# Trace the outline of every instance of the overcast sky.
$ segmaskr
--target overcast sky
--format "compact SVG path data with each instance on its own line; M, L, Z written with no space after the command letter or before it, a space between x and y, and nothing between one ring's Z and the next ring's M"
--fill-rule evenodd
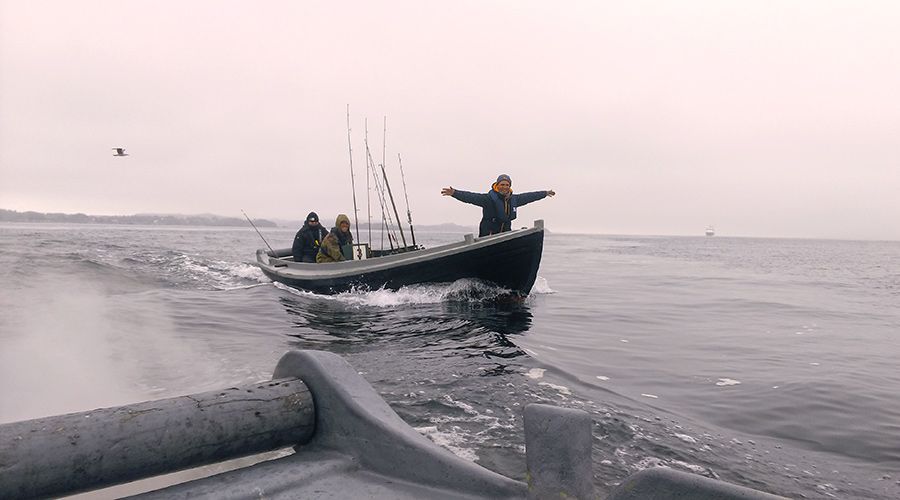
M415 222L477 224L481 209L439 195L443 186L485 192L499 173L510 174L515 192L555 189L559 195L519 209L519 224L543 217L552 230L619 234L700 234L711 223L720 235L900 239L900 1L507 1L397 2L77 1L0 1L0 208L90 214L201 213L301 220L310 209L331 221L338 212L352 213L345 107L350 105L358 201L365 217L364 118L375 160L381 162L383 118L387 117L387 167L395 194L403 198L396 153L401 153ZM129 157L112 157L114 146L126 147Z

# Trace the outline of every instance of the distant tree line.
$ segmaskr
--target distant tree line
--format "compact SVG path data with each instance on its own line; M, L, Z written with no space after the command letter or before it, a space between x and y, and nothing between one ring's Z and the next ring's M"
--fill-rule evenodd
M57 213L43 213L31 211L20 212L12 210L0 209L0 221L7 222L25 222L38 223L42 222L59 223L144 225L179 226L247 226L247 220L235 217L226 217L214 215L180 215L140 214L120 216L87 215L82 213L71 214ZM254 219L253 222L259 227L279 227L276 223L263 219Z

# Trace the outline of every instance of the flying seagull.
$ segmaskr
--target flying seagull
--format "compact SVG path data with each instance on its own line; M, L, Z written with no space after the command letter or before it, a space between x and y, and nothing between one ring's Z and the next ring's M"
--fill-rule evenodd
M112 156L130 156L126 153L125 152L125 148L111 148L115 151L117 152Z

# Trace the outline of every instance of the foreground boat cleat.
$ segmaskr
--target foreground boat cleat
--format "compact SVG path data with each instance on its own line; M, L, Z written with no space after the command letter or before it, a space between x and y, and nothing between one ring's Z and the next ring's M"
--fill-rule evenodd
M292 446L293 453L202 478L167 485L133 498L542 498L596 498L591 473L592 422L587 412L532 403L524 411L528 484L499 475L442 449L407 425L350 365L334 354L318 351L292 351L281 357L271 381L219 391L0 425L0 498L28 498L67 495ZM614 500L696 498L761 499L780 498L765 493L669 469L652 469L628 477L609 497Z

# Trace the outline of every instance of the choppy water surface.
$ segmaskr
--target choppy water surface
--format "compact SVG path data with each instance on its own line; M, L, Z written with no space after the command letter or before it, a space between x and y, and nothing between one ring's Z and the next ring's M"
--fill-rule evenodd
M584 409L594 417L594 483L604 493L627 475L648 466L664 465L796 498L900 498L900 400L895 395L900 379L896 364L900 348L900 243L801 240L548 235L538 282L525 304L491 301L499 290L474 282L415 286L400 290L319 296L269 282L251 263L260 241L253 231L240 229L5 224L0 233L0 423L201 391L268 378L281 355L289 349L322 349L343 355L411 426L457 455L519 480L525 472L522 408L533 401ZM288 246L294 230L266 231L275 246ZM462 235L419 234L428 246L461 239Z

